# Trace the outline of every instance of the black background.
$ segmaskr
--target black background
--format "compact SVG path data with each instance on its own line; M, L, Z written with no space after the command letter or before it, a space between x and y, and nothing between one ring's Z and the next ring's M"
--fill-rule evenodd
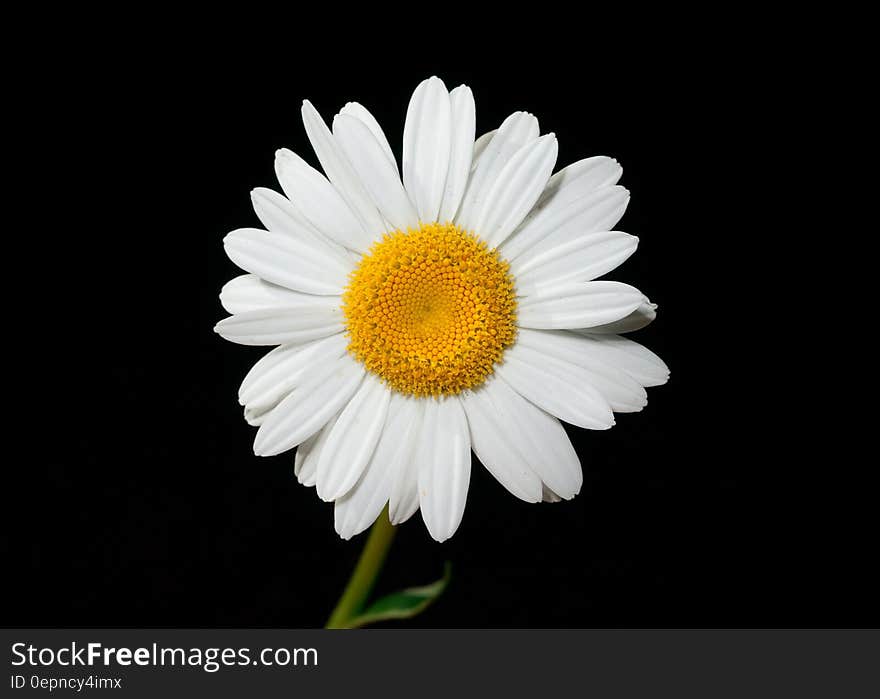
M11 374L13 440L24 452L7 466L27 480L11 489L5 625L318 626L325 621L358 555L364 536L345 543L333 531L332 508L294 480L292 454L257 459L236 399L236 386L264 350L228 344L211 331L224 313L216 297L223 283L239 272L223 253L221 238L234 228L258 225L248 195L254 186L274 187L274 149L287 146L316 165L298 115L302 99L309 98L328 121L347 100L360 101L378 117L398 155L408 95L421 79L438 73L450 88L465 81L477 97L477 133L495 128L510 111L527 109L560 138L560 166L595 153L620 159L632 200L619 228L641 237L638 253L610 276L638 286L660 306L657 321L632 337L663 356L673 372L668 385L649 390L649 406L603 433L569 429L585 468L584 490L573 502L528 506L509 495L481 467L474 468L465 519L455 537L441 545L430 540L418 514L401 528L377 591L430 582L452 560L453 580L444 598L411 624L426 627L858 626L880 622L870 595L879 581L870 572L872 530L869 496L851 459L833 457L818 445L843 410L812 409L810 388L827 380L784 341L803 332L789 321L798 291L785 287L797 255L776 256L789 234L773 220L785 199L777 138L790 127L775 117L778 83L742 55L714 46L714 39L665 35L648 44L623 33L598 42L599 29L579 40L463 42L325 42L321 27L298 27L290 41L268 22L266 42L253 49L234 34L204 44L166 28L141 39L128 34L81 36L52 48L51 67L36 71L24 103L36 129L26 138L35 167L23 235L35 248L17 265L29 275L15 300L34 327L13 339L34 364Z

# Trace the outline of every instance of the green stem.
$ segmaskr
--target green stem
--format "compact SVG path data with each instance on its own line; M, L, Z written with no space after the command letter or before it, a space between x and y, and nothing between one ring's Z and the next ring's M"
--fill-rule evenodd
M357 564L345 589L330 617L325 628L332 629L351 628L350 623L363 608L380 572L393 540L396 529L389 521L387 505L372 526L366 543Z

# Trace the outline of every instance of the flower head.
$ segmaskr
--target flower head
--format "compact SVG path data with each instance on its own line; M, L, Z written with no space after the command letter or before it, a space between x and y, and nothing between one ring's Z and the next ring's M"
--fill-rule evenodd
M277 151L276 172L285 196L263 188L252 192L255 211L266 229L233 230L224 241L229 258L248 273L225 284L220 300L232 316L217 324L216 331L235 343L276 346L247 374L238 393L249 423L258 426L255 453L272 456L296 447L295 476L335 506L336 530L346 539L368 528L388 502L391 522L400 524L420 509L430 534L440 542L453 534L462 520L470 476L471 448L503 487L529 503L573 498L582 485L582 466L559 420L588 429L606 429L614 423L613 412L638 412L646 403L645 387L665 383L669 370L655 354L621 335L653 321L656 307L636 288L618 282L596 281L634 253L638 238L613 229L627 208L628 192L617 184L623 171L614 159L599 156L579 161L552 175L558 148L553 134L540 136L536 117L516 111L496 129L475 140L475 104L468 86L449 91L435 76L419 84L410 101L404 131L402 178L382 128L363 106L349 102L334 119L331 131L309 101L301 109L306 130L325 175L288 150Z

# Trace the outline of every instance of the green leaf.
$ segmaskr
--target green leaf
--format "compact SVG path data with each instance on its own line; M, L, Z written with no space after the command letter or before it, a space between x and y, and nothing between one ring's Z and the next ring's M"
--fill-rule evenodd
M350 620L348 624L349 628L357 628L381 621L412 618L423 611L444 592L451 577L451 563L447 561L444 567L444 574L440 580L425 586L409 588L391 594L379 599L358 615Z

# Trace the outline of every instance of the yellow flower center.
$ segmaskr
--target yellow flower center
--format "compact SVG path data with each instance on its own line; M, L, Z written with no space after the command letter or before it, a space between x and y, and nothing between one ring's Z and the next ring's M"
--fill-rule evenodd
M516 303L514 285L505 261L476 236L450 224L423 224L416 230L389 232L364 255L353 273L343 295L343 308L350 340L348 351L398 392L420 396L455 394L482 384L515 336Z

